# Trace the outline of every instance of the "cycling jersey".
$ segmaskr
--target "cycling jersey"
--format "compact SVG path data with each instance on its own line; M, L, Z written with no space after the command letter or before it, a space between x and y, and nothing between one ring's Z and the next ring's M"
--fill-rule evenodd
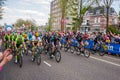
M17 37L16 33L13 38L12 37L13 41L15 41Z
M4 37L4 38L6 41L10 41L10 36L6 34Z
M13 41L14 35L15 34L11 34L10 37L10 41Z
M31 42L32 38L32 33L29 33L28 36L28 40L30 40Z
M32 41L35 41L36 39L36 38L33 34L32 36Z
M53 42L55 46L58 44L59 40L60 39L56 36L52 36L51 38L51 42Z
M45 39L48 43L52 42L50 41L51 37L50 36L46 36Z
M24 43L24 38L20 35L16 38L15 43L16 41L16 46L19 47L20 47L20 45Z
M76 40L77 38L78 42L81 42L83 40L82 36L78 35L77 34Z

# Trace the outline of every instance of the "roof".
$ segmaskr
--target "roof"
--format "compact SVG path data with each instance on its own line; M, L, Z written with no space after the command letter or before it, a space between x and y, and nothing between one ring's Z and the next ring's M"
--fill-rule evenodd
M107 10L105 6L100 6L102 7L98 6L100 7L94 7L90 9L89 9L87 13L89 13L93 15L97 15L104 14L108 11ZM114 8L112 6L109 11L109 14L116 14L117 16L117 14Z

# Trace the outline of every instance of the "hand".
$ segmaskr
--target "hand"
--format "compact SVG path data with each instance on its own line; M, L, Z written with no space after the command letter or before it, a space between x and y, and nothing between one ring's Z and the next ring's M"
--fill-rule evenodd
M11 52L13 50L9 49L6 49L4 53L4 57L8 56Z
M0 60L2 60L3 56L2 52L1 54L0 52Z

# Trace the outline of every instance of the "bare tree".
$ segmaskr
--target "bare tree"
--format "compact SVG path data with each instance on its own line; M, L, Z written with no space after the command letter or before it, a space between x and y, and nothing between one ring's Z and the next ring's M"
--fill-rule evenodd
M108 31L109 23L109 12L112 5L114 1L119 1L117 0L96 0L96 2L98 5L98 6L102 7L100 6L104 6L106 9L106 13L103 12L104 17L105 15L106 21L106 33Z

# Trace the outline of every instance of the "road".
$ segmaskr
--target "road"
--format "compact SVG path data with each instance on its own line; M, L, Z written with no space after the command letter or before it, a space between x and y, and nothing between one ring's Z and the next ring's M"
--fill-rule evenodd
M49 59L48 55L42 54L42 62L40 66L37 66L37 64L32 62L31 61L31 57L29 56L24 56L24 64L22 68L19 68L18 65L14 64L13 61L12 61L5 65L1 73L0 74L0 80L120 80L120 58L119 58L108 56L101 57L97 55L93 55L89 58L88 59L83 56L82 55L78 56L69 52L67 52L61 51L62 55L62 59L60 63L56 63L56 61L54 59L52 60Z

